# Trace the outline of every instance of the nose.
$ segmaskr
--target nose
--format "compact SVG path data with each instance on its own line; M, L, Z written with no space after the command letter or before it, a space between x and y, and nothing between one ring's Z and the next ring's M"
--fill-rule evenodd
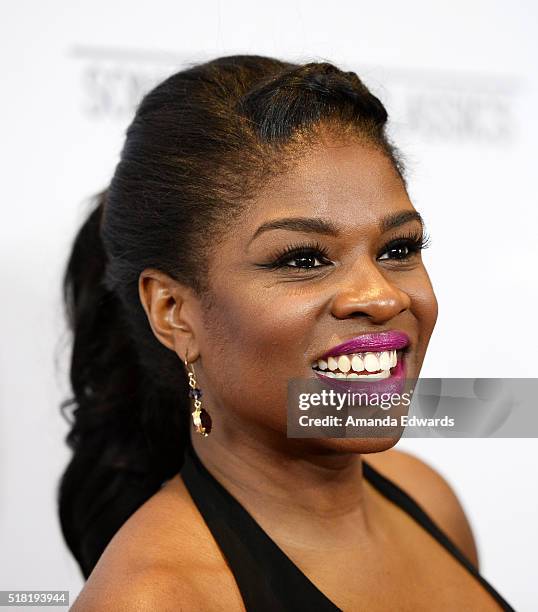
M331 309L333 316L339 319L354 317L368 317L374 324L383 324L399 314L410 308L411 302L410 296L386 278L375 262L370 261L366 263L357 261L353 269L343 282L341 281L332 302Z

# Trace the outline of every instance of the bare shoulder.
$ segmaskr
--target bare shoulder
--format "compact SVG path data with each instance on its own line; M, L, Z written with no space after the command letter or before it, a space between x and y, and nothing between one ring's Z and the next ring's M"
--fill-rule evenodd
M219 549L192 502L180 478L176 476L134 513L119 530L106 548L71 609L75 612L129 612L136 610L141 612L172 611L197 612L202 609L239 611L244 609L238 590Z
M405 451L392 449L382 452L363 455L364 460L371 465L383 475L390 479L412 497L428 514L477 568L479 564L476 545L470 525L461 503L452 488L441 474L419 458Z
M116 572L106 580L94 580L87 583L70 610L74 612L131 612L135 610L139 612L153 612L157 610L165 612L179 610L187 612L200 610L205 603L203 595L195 584L187 578L181 579L172 571L165 568L149 567L143 570L136 571Z

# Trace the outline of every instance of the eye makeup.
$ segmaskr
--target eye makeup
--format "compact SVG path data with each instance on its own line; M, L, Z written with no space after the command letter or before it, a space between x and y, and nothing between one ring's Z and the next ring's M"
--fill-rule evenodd
M271 270L297 270L306 271L333 264L329 257L328 249L317 241L306 241L293 243L271 254L268 263L257 264L258 267ZM422 230L417 229L396 237L387 242L379 251L377 256L378 260L406 261L430 245L430 237ZM305 264L309 261L318 261L320 265L294 265L289 263L300 260ZM383 257L391 252L393 256Z

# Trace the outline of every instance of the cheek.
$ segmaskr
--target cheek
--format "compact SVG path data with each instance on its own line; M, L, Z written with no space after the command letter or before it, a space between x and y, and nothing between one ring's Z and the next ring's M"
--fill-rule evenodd
M411 299L411 310L418 324L419 347L424 353L426 349L437 320L438 312L438 304L436 296L427 272L424 268L405 289Z
M259 290L245 295L235 291L218 296L214 306L205 316L205 327L213 335L209 340L211 344L218 344L228 357L234 361L234 366L250 372L259 372L267 367L288 369L294 367L294 354L300 359L307 328L311 323L309 314L315 306L289 293L279 293Z
M274 411L276 406L285 406L287 395L287 382L289 378L306 375L304 353L314 319L315 303L300 297L287 289L279 292L272 289L243 292L224 288L215 292L211 308L204 312L202 347L203 368L211 388L223 403L241 412L242 405L252 410L252 398L256 397L256 404L261 414ZM232 384L240 379L240 384Z
M428 275L425 273L424 283L421 291L416 296L417 307L420 311L421 318L424 322L426 327L429 331L430 335L434 328L438 315L438 304L436 296Z

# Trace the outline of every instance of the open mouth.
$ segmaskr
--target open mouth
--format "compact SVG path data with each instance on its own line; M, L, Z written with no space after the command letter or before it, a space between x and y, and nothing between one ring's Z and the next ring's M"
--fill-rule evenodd
M346 380L377 380L391 377L391 370L397 367L403 358L403 350L394 350L396 349L379 352L363 352L330 356L326 359L319 359L311 365L312 369L323 376L330 378L336 378Z

